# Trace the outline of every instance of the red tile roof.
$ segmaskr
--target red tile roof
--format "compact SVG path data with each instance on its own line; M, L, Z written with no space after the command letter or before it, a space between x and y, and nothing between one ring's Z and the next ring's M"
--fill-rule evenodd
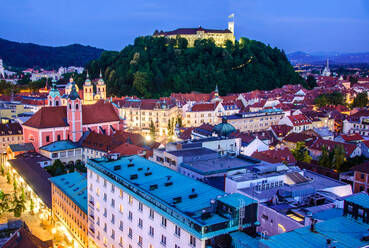
M255 152L250 156L254 158L255 158L271 163L279 163L283 162L292 163L296 163L296 160L290 150L286 148L287 149L274 150L270 150L259 152Z
M298 114L300 115L292 115L288 116L289 120L291 121L294 126L298 126L303 125L310 124L312 123L310 119L308 118L303 114Z
M119 115L118 114L111 103L106 103L102 101L100 101L95 104L89 105L83 105L82 108L82 120L83 124L91 124L100 123L111 122L120 121Z
M293 128L290 126L284 124L282 125L275 125L271 126L271 128L273 131L277 136L278 137L285 137Z
M348 135L342 134L341 136L346 142L359 141L364 140L364 138L359 134L346 134Z
M37 128L45 128L60 127L64 127L68 126L67 119L67 111L66 106L45 106L47 107L43 107L34 114L30 119L26 121L23 125L26 126Z
M220 103L218 102L216 103L202 103L193 105L192 110L190 111L195 112L210 111L214 111L218 105Z
M144 148L134 145L126 143L124 143L114 148L111 152L114 153L118 153L122 156L138 155L143 153L145 150Z
M6 124L0 124L0 136L13 135L21 135L23 134L23 130L21 125L18 123L8 123Z
M328 151L332 151L336 146L342 145L344 148L346 155L346 156L350 156L354 151L357 147L355 144L350 144L339 142L328 140L318 139L312 145L311 144L309 148L315 150L319 150L321 151L323 146L327 147Z
M356 171L364 173L369 174L369 162L365 162L363 163L353 167L352 170L352 171Z
M33 115L30 119L26 121L23 125L36 128L45 128L60 127L64 127L68 126L67 119L67 106L47 106L43 107ZM98 103L91 105L82 105L82 124L93 124L120 121L118 114L111 103L98 102Z

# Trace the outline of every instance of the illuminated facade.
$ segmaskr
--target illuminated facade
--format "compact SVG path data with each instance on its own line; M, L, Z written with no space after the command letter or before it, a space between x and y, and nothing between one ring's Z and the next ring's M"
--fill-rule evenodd
M50 178L52 197L52 217L55 222L59 222L70 232L66 234L67 240L72 241L72 239L69 234L70 233L73 235L74 239L78 241L79 246L74 243L74 247L88 247L88 233L87 224L88 220L87 211L87 181L86 174L77 172L67 174ZM63 231L64 227L60 227L58 231Z
M181 28L171 31L166 32L160 31L160 32L156 30L153 35L155 37L166 37L172 39L176 39L177 37L184 38L188 41L188 46L193 47L196 40L201 39L212 39L216 46L224 46L226 41L229 40L234 43L235 42L234 29L234 21L230 21L228 24L228 28L223 30L211 29L205 29L200 26L199 28Z

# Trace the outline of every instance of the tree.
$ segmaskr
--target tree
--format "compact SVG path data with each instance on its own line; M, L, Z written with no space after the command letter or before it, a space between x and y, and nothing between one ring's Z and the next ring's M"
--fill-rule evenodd
M178 127L182 127L183 126L182 123L182 117L180 116L177 117L176 125L178 125Z
M25 200L21 200L23 199L17 197L16 193L14 193L13 202L12 201L13 206L14 207L10 209L10 212L13 212L15 217L20 217L23 212L24 212L26 208L25 204Z
M352 108L357 107L366 107L368 104L368 93L365 91L360 93L354 98L354 100L352 104Z
M56 176L61 175L66 173L66 170L64 164L58 159L56 160L55 160L52 166L48 166L44 168L53 176Z
M296 148L292 150L292 153L297 161L306 162L306 163L310 163L311 159L312 159L304 143L305 142L297 142L296 147Z
M333 154L333 158L332 162L336 171L341 172L341 167L345 160L345 151L343 145L337 145L339 146L335 146Z
M7 177L6 175L7 179L7 183L10 184L11 183L11 179L9 171L7 173Z
M145 97L149 97L151 96L148 90L148 86L150 82L151 84L151 76L149 73L145 72L137 71L134 75L133 87L134 87L139 94L140 95Z
M9 206L10 196L9 194L5 194L1 189L0 191L0 216L6 212L10 211L9 210Z
M17 191L17 183L14 177L13 182L13 187L14 191Z
M156 138L156 129L153 121L151 120L149 128L150 128L150 135L153 140L157 139Z
M319 96L315 98L314 103L316 105L319 107L323 107L327 105L328 105L329 101L328 103L328 98L324 95L319 95Z
M330 168L331 166L331 162L330 155L326 146L323 146L322 148L322 152L321 156L320 156L318 161L319 165L323 167Z
M307 89L312 89L317 86L316 80L314 76L310 75L307 77L306 83L307 85Z
M32 198L30 198L30 208L32 215L33 213L34 207L34 203Z

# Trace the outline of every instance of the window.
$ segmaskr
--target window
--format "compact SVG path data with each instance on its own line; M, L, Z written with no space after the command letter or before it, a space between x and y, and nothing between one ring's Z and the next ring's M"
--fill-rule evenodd
M166 246L166 236L162 235L161 238L161 244L164 246Z
M105 233L107 230L107 225L108 224L104 223L104 228L103 229Z
M78 106L79 107L77 103L76 105L76 109L78 110Z
M140 236L139 235L138 244L141 248L142 246L142 237Z
M120 204L119 209L120 213L123 213L123 206L124 205Z
M363 180L365 176L362 172L360 175L361 180L362 179Z
M196 238L195 237L191 235L190 238L190 244L192 247L196 247Z
M104 193L103 198L103 199L106 203L107 199L107 195L108 194Z
M60 141L61 140L61 136L59 135L57 135L57 140Z
M132 230L133 229L129 228L128 237L132 239Z
M165 227L167 226L167 219L163 217L162 218L162 226Z
M131 211L129 211L128 219L131 221L132 221L133 216Z
M115 239L115 232L112 228L112 232L111 237L113 239Z
M114 193L115 191L115 187L112 183L111 188L111 192Z
M103 184L105 188L107 186L107 182L104 178L104 180Z
M138 227L142 229L143 225L143 221L144 220L140 219L139 218Z
M139 206L139 211L142 212L143 210L143 205L140 201Z
M175 234L177 237L181 237L180 236L181 229L177 226L175 226Z
M176 244L175 243L175 248L180 248L180 246Z
M111 199L111 205L114 209L115 205L115 200L113 199Z
M108 209L104 208L104 214L103 212L104 217L107 217L107 210Z
M152 219L154 219L154 210L150 209L150 213L149 217Z
M115 222L115 216L116 215L112 214L111 221L112 224L116 223Z
M121 236L120 235L119 244L122 248L123 246L123 237Z
M131 196L129 196L129 204L132 205L133 201L133 197Z
M122 232L123 230L123 221L120 221L119 228Z
M154 235L154 228L151 226L150 226L149 230L149 234L152 238Z
M120 190L120 198L123 198L123 190Z
M50 140L50 136L46 136L46 142L49 142Z

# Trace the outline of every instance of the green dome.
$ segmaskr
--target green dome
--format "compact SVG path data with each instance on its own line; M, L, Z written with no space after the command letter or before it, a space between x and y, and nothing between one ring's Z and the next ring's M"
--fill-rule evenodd
M233 125L229 124L225 118L223 118L221 123L215 126L213 130L217 135L221 137L222 136L226 137L230 135L232 133L236 131L236 129Z

